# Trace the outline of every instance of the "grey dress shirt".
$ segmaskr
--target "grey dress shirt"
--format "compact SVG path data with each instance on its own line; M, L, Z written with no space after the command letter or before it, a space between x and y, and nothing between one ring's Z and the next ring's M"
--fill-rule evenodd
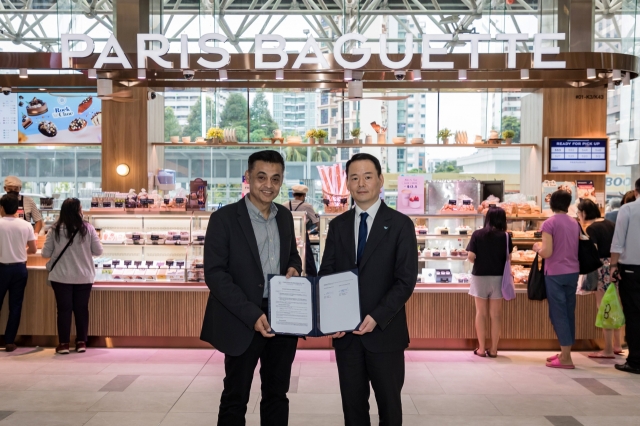
M280 273L280 240L276 217L278 209L272 202L268 219L266 219L254 204L250 200L248 195L244 197L248 210L252 226L257 243L265 282L263 295L264 299L268 297L268 275L272 274L276 275Z
M611 247L611 252L620 254L618 262L625 265L640 265L640 200L623 205L620 209L617 217L614 235Z

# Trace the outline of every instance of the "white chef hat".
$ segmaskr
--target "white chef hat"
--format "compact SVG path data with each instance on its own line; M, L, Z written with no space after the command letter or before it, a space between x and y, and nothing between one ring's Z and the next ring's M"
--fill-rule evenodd
M308 188L306 185L302 185L300 184L298 185L293 185L292 188L292 193L295 194L305 194L305 196L308 192Z
M7 176L4 181L4 186L7 187L22 187L22 183L21 181L18 177L14 176Z

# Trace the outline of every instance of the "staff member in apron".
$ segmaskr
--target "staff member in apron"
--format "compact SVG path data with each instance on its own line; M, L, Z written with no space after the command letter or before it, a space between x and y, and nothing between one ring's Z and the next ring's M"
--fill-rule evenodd
M7 194L13 193L19 198L18 216L30 223L34 222L34 231L35 235L38 235L44 224L41 213L32 197L22 196L19 194L22 188L22 182L17 176L7 176L4 181L4 189Z
M306 236L306 246L307 248L305 258L305 271L307 276L317 276L317 269L314 257L310 247L310 242L308 232L317 227L319 222L319 219L311 204L305 202L308 191L308 187L305 185L293 185L292 190L294 199L283 205L291 211L305 211L307 214L307 222L306 227L307 231Z

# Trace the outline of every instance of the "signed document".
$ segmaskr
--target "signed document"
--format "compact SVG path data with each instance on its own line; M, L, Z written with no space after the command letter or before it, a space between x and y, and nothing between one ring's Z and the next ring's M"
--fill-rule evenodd
M276 333L301 335L307 335L312 332L314 327L313 320L313 299L311 282L307 278L301 277L294 277L287 279L283 276L274 276L270 281L270 296L269 300L270 310L270 324L272 328Z
M358 275L353 272L345 272L321 277L294 277L287 279L283 276L272 276L269 281L269 322L274 333L316 337L343 331L347 332L355 330L361 322L358 281Z

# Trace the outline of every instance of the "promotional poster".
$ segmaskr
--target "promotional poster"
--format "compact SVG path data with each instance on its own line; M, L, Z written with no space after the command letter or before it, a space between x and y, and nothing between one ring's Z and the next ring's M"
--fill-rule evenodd
M397 211L407 214L424 214L425 210L425 205L424 176L401 176L398 177L398 192Z
M13 143L37 143L41 144L52 143L101 143L101 125L102 119L101 100L90 94L82 94L54 95L41 92L39 93L19 93L17 97L17 115L18 139Z

